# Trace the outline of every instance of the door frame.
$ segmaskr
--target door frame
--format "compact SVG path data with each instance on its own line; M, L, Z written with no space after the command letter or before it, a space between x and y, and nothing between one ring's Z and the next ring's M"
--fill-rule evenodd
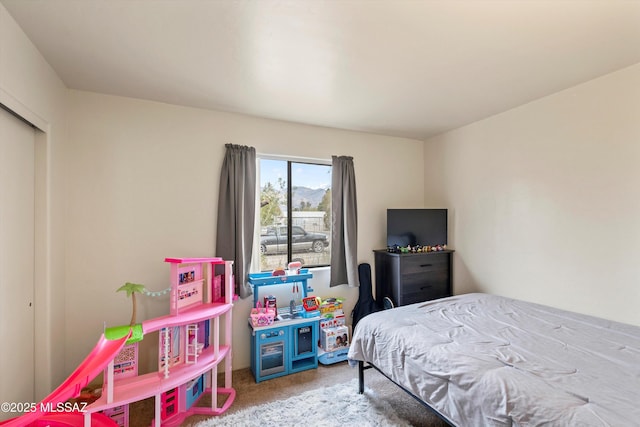
M0 87L0 106L35 128L34 189L34 323L34 376L35 380L34 389L36 401L40 400L50 393L57 384L54 384L54 356L53 331L59 329L55 326L64 328L64 322L57 320L55 314L61 310L64 314L64 307L53 307L54 298L51 260L52 256L51 221L51 149L51 124L29 109L14 97ZM62 358L57 364L64 363Z

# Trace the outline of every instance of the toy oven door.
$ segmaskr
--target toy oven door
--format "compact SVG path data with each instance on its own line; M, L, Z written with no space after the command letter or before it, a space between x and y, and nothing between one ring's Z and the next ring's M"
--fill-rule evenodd
M260 376L265 376L283 372L285 371L285 344L283 340L274 342L264 343L260 345Z

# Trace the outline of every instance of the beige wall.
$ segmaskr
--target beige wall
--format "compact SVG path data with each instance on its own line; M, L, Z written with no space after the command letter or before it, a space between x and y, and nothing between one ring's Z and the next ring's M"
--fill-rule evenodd
M66 265L67 279L67 371L71 370L91 349L102 330L104 321L109 326L128 323L131 309L129 299L115 290L127 281L144 284L153 291L168 287L169 270L163 259L167 257L213 256L219 176L226 142L254 146L259 153L328 159L333 155L352 155L355 161L359 215L359 262L373 262L372 249L385 246L386 207L422 206L424 190L421 179L390 179L388 172L401 169L422 170L423 144L419 141L315 127L78 91L70 91L69 138L65 154L68 193ZM251 303L241 299L234 308L234 369L249 367L249 333L246 323ZM312 284L318 296L347 296L349 313L357 299L357 289L345 286L329 289L327 268L317 271ZM167 314L168 298L143 298L139 306L139 320ZM152 348L145 355L147 367L155 364L157 350Z
M60 165L60 148L65 138L65 109L66 88L57 76L8 13L0 3L0 102L33 124L39 129L36 133L36 243L35 299L36 397L40 398L47 394L65 378L64 366L65 350L64 293L64 238L63 217L64 195L62 172ZM9 320L0 318L4 322Z
M385 209L391 207L450 207L451 243L455 250L455 293L479 290L521 298L640 325L639 313L640 198L638 193L640 145L640 66L634 66L437 137L425 142L294 124L117 97L68 90L0 4L0 101L40 127L38 147L38 228L37 303L38 392L40 396L59 384L95 344L104 324L113 325L128 321L131 303L115 289L126 281L143 283L153 290L167 287L168 268L162 260L167 256L214 256L216 204L219 172L225 143L253 145L261 153L329 159L334 153L355 157L359 208L359 261L372 262L371 249L384 246ZM249 365L249 333L244 322L250 301L238 301L234 313L234 369ZM319 269L312 283L318 294L348 297L347 312L357 300L357 290L344 287L329 289L327 269ZM139 320L167 313L166 299L141 299ZM403 171L424 170L424 181L403 176ZM147 366L155 362L153 347L145 355Z
M157 290L167 286L168 269L163 261L166 256L214 256L216 203L219 174L225 143L254 145L260 153L329 159L331 155L351 155L355 158L359 205L359 261L372 262L372 249L384 246L385 208L422 206L423 181L390 179L389 175L404 170L421 170L424 146L418 141L293 124L88 93L69 91L0 4L0 101L39 127L37 160L38 177L37 315L37 395L41 398L64 379L94 346L104 326L127 322L131 303L115 289L126 281L137 281ZM249 365L249 339L244 318L249 310L249 300L236 303L234 333L234 369ZM328 290L328 269L318 269L312 283L318 295L346 296L348 313L357 299L357 290L343 286ZM139 320L167 313L167 301L146 299L140 303ZM147 366L155 364L154 348L145 354Z
M640 68L639 64L431 139L425 143L425 203L447 205L451 210L451 240L455 250L455 293L482 291L520 298L634 324L640 324L640 144Z

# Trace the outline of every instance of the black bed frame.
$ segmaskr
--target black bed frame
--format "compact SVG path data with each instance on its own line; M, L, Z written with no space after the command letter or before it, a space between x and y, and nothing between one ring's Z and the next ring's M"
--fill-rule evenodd
M364 371L371 368L374 368L389 380L424 406L446 423L448 426L457 427L452 422L439 412L414 394L409 390L392 379L386 374L381 370L373 364L369 362L365 363L364 361L358 361L358 377L359 387L358 391L360 395L364 393Z

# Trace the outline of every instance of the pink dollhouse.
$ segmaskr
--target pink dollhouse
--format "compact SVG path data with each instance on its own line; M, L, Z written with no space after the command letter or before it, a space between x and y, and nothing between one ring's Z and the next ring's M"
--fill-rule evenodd
M29 412L22 416L2 423L3 427L14 426L113 426L129 427L129 404L148 398L155 398L155 413L152 426L178 427L189 416L195 414L218 415L226 411L235 399L235 391L232 387L231 338L233 295L232 262L216 258L166 258L171 270L170 315L144 321L141 326L143 336L158 332L158 370L144 375L138 375L138 344L142 337L133 338L135 329L130 328L124 337L109 339L103 335L94 349L65 382ZM54 410L69 399L78 396L82 388L103 371L104 377L101 397L80 411L59 412ZM197 402L205 394L211 394L211 405L198 407ZM224 361L224 386L218 386L218 368Z

